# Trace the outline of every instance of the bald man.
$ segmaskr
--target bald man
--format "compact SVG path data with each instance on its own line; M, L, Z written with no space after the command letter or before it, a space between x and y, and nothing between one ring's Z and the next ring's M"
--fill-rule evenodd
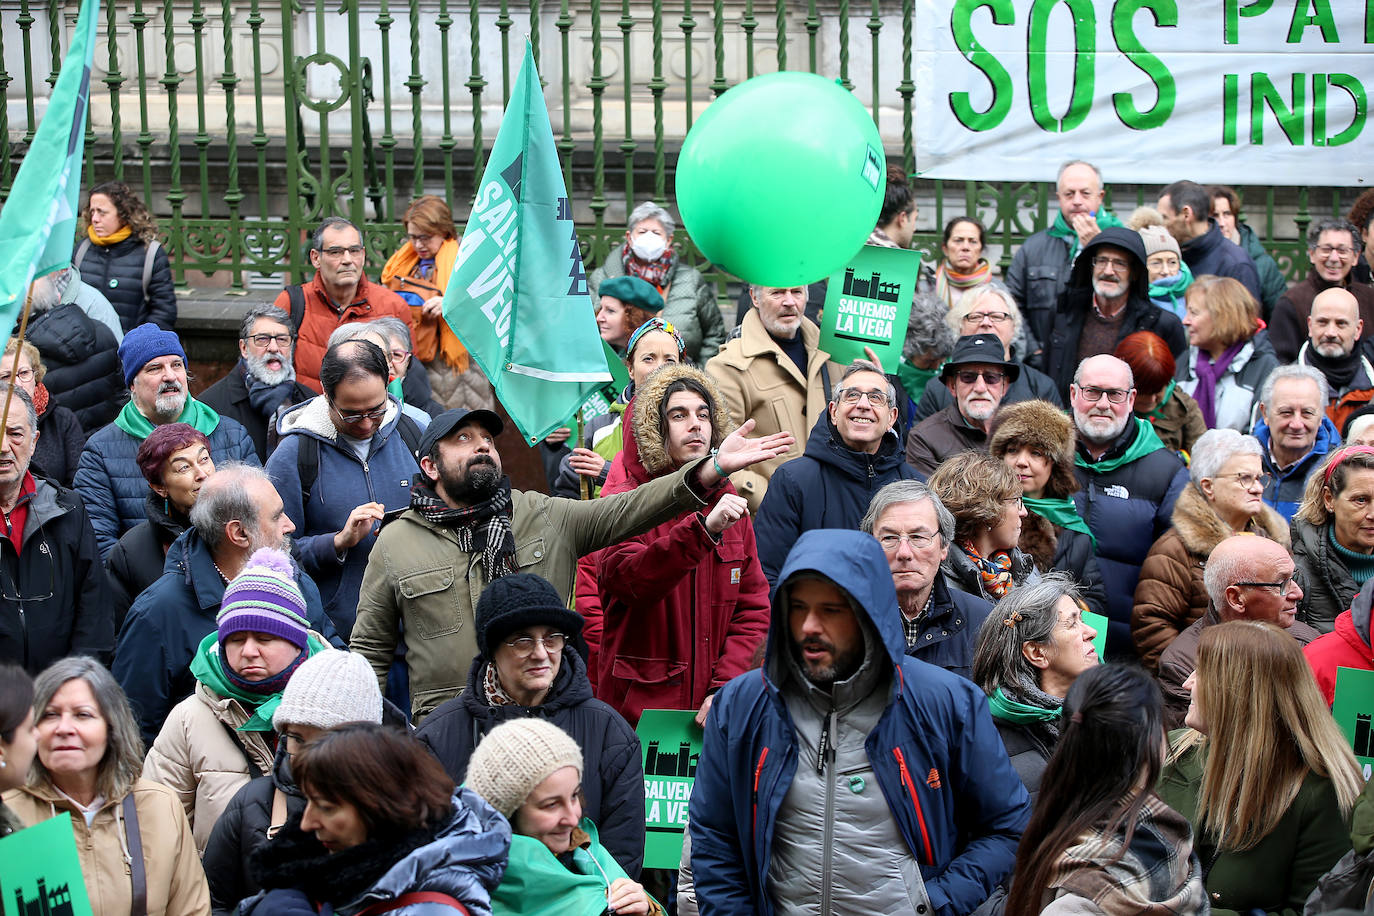
M1363 409L1374 397L1374 369L1368 357L1370 345L1362 339L1364 323L1360 316L1359 302L1352 293L1342 287L1331 287L1317 294L1313 300L1307 323L1308 338L1299 351L1297 362L1320 370L1328 381L1330 399L1327 411L1332 421L1343 434L1351 415Z
M1304 647L1318 637L1318 631L1296 620L1297 607L1304 593L1294 578L1295 565L1285 546L1256 535L1236 535L1220 542L1207 559L1204 571L1204 585L1209 598L1209 608L1206 614L1180 633L1164 652L1160 660L1159 679L1164 693L1166 728L1181 727L1189 705L1190 692L1182 686L1195 669L1199 638L1207 627L1234 620L1253 620L1271 623L1284 629Z

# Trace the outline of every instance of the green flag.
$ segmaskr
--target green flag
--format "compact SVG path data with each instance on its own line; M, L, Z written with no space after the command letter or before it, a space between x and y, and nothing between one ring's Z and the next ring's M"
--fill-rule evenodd
M80 184L91 72L98 15L98 0L83 0L77 25L44 116L17 173L8 198L0 214L0 327L6 340L12 332L33 280L70 265L79 209Z
M498 397L529 443L537 442L555 429L593 393L611 378L598 332L547 110L529 43L486 168L444 300L444 318L492 382Z

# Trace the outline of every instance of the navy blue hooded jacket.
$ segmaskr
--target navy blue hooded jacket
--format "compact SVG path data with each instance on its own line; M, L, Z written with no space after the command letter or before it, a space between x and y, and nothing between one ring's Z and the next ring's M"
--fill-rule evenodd
M814 424L802 456L785 463L775 471L754 522L760 565L771 587L775 582L789 551L803 532L819 528L857 530L873 496L885 485L901 479L925 479L904 460L902 441L893 434L884 434L878 453L871 455L850 449L838 436L827 412Z
M1330 453L1341 445L1341 435L1328 416L1323 415L1311 450L1287 469L1280 469L1273 459L1270 448L1273 434L1264 419L1257 420L1252 433L1263 448L1262 462L1264 471L1272 477L1264 492L1263 500L1291 524L1303 497L1308 479L1325 460Z
M1013 867L1016 847L1029 815L1028 795L1011 766L981 690L966 679L906 656L895 591L882 549L872 537L857 531L815 530L802 535L784 565L779 582L801 572L815 572L831 580L864 609L893 667L889 703L865 743L874 775L903 838L917 861L936 916L964 915L980 905ZM790 712L773 676L790 646L786 588L775 593L764 668L737 676L717 694L708 719L689 809L693 875L703 914L759 914L769 916L773 911L766 881L778 812L796 773L798 754Z

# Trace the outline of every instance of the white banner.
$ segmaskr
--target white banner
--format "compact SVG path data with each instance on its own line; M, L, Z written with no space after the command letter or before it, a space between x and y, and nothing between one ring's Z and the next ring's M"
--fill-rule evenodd
M916 20L916 167L922 178L1053 181L1063 160L1084 159L1099 166L1107 182L1167 183L1179 179L1236 184L1349 186L1367 184L1374 175L1367 124L1369 88L1374 88L1374 0L920 0Z

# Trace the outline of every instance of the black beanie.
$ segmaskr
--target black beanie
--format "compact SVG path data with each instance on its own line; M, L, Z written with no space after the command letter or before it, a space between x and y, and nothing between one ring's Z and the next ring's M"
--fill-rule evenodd
M527 627L540 625L554 627L564 633L572 643L580 634L583 626L582 616L567 607L553 586L540 576L530 573L516 573L496 579L487 586L479 598L476 609L477 645L484 658L491 659L499 643L516 631Z

